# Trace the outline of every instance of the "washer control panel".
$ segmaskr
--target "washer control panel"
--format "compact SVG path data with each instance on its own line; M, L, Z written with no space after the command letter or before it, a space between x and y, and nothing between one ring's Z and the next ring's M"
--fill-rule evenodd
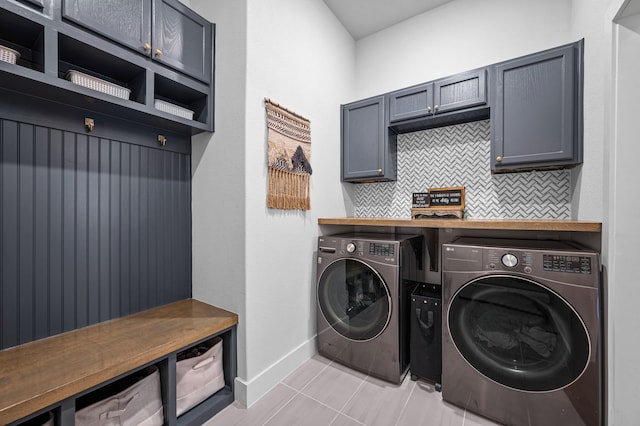
M576 256L543 254L543 267L544 271L565 272L583 274L591 274L592 267L591 262L591 258L587 256Z
M539 271L584 274L592 274L592 257L588 256L581 256L557 254L544 253L521 250L510 250L489 248L487 251L487 268L491 270L497 270L529 273L530 275L535 267Z
M383 243L379 243L371 242L369 245L369 255L378 256L391 257L395 256L395 244Z
M442 244L442 272L449 274L465 274L469 276L503 276L517 275L522 277L527 276L534 280L550 280L556 283L571 283L572 285L596 288L600 287L601 269L599 252L573 242L549 240L515 240L467 237L462 237L452 243Z
M395 265L399 264L400 248L400 243L396 241L370 240L353 237L343 237L339 236L327 236L319 237L318 244L319 264L322 258L334 258L342 256L367 259L382 263Z

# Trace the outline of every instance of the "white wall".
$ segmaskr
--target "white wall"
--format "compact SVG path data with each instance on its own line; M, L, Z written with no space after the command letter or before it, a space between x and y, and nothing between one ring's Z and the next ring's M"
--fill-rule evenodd
M248 11L246 141L246 196L247 270L246 285L247 375L242 379L247 388L246 401L249 405L315 352L315 250L318 232L317 217L345 216L353 207L340 182L340 105L353 90L355 43L321 0L248 0ZM311 163L313 170L311 181L311 210L306 212L266 209L267 168L265 111L263 100L266 96L311 120Z
M357 83L355 97L362 98L443 77L482 66L575 41L572 37L569 24L571 13L570 0L525 0L521 1L503 0L455 0L358 41L357 46Z
M249 406L315 352L315 251L319 217L347 216L353 213L352 189L340 183L340 104L351 98L354 88L355 42L321 0L190 0L194 9L217 24L216 61L216 133L194 137L193 222L193 296L240 313L238 374L235 399ZM311 210L306 212L266 209L267 168L265 111L263 100L266 96L311 120L311 144Z
M193 297L237 313L242 323L246 314L245 295L246 262L245 215L245 126L246 60L246 2L234 0L192 0L191 5L196 11L209 20L216 23L215 82L215 133L204 133L192 138L192 279ZM243 377L246 373L246 332L243 326L238 329L238 374Z
M611 128L612 137L608 144L608 156L605 165L608 169L609 207L606 223L608 232L607 251L609 287L609 363L609 412L610 424L621 425L640 425L640 408L637 403L640 392L640 366L638 359L640 344L637 338L637 325L640 321L637 304L640 297L637 269L637 243L640 239L640 228L637 224L637 213L640 209L640 200L637 195L637 183L640 178L637 163L640 153L638 138L640 127L637 111L637 101L640 91L637 81L640 70L640 16L640 1L634 0L629 3L629 8L637 12L620 20L614 27L614 65L612 99L613 110ZM623 2L613 2L616 7Z

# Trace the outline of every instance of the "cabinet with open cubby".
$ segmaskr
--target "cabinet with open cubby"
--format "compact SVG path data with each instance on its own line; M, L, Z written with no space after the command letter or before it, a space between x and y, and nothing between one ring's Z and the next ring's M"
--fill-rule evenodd
M199 17L198 26L206 49L199 49L205 56L196 60L187 56L185 60L191 62L183 66L168 56L177 56L176 47L167 50L165 61L153 56L143 55L99 32L89 30L73 21L66 19L62 9L65 4L64 0L53 0L42 9L22 2L8 1L0 3L0 87L16 92L16 96L27 95L50 99L87 110L112 115L158 128L195 134L204 131L213 131L213 29L214 25ZM193 17L198 16L176 0L176 10ZM175 0L162 0L163 5L172 5ZM181 38L180 30L174 30L174 37ZM183 36L193 38L193 30Z

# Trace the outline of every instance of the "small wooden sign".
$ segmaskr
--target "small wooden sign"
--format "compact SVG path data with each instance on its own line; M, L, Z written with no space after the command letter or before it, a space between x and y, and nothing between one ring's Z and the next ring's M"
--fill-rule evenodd
M411 215L413 219L422 218L457 218L462 219L464 215L465 201L465 187L450 187L446 188L430 188L427 193L413 193L413 203L411 211Z
M429 194L428 192L425 192L421 193L413 193L413 197L412 206L414 208L426 208L430 206L430 199Z
M450 187L448 188L430 188L428 191L430 201L429 204L429 208L438 208L454 210L464 210L465 204L464 198L465 196L465 187Z

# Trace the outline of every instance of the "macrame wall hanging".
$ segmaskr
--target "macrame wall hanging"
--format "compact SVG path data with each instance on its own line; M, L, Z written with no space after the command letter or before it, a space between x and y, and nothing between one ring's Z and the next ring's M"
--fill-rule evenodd
M266 98L265 103L267 115L268 137L268 166L269 170L268 203L268 208L310 210L310 176L312 172L310 161L310 155L311 141L309 120Z

